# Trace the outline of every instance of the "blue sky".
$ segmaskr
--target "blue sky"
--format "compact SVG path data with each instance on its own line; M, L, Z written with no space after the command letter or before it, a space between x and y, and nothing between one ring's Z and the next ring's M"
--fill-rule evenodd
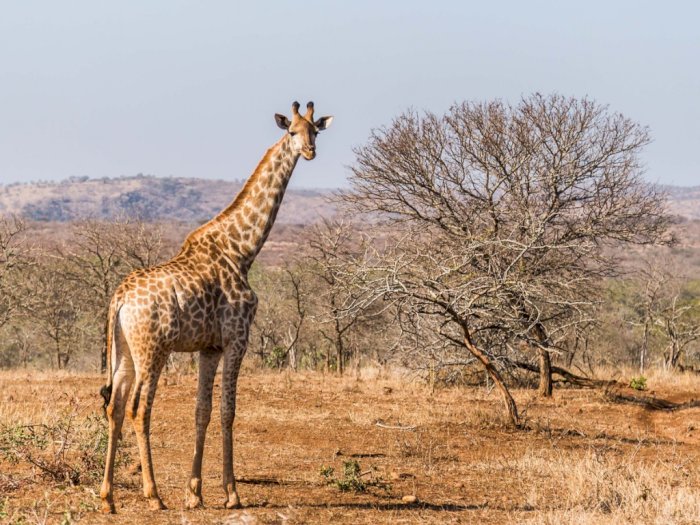
M318 139L318 158L297 168L292 184L297 187L336 187L344 184L353 158L352 148L365 142L372 128L385 124L408 107L442 112L455 101L499 98L514 102L533 91L590 97L651 128L654 141L643 154L649 181L687 185L700 184L700 29L700 2L597 1L576 2L534 1L351 1L261 2L152 0L115 2L0 1L0 182L56 180L78 174L94 177L145 174L234 179L247 178L265 150L281 136L272 116L276 112L288 113L292 100L315 100L318 115L334 114L334 125Z

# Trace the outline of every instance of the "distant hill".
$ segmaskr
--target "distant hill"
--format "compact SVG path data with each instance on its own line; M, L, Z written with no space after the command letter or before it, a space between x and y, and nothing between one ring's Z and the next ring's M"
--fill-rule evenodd
M669 198L669 211L674 214L684 217L691 220L700 220L700 186L685 187L673 186L662 186L661 188L666 192Z
M243 181L230 181L172 177L162 178L145 175L130 177L91 179L87 177L75 177L58 182L19 183L0 186L0 215L9 213L18 214L35 221L69 221L85 217L108 219L123 215L136 216L148 221L169 220L184 222L199 222L210 219L231 202L243 185ZM333 215L334 207L325 201L330 191L289 189L277 221L288 224L308 224L317 220L321 216Z
M145 220L171 220L183 222L200 222L211 218L228 204L242 187L243 181L230 181L173 177L163 178L146 175L128 177L91 179L87 177L75 177L59 182L18 183L0 186L0 214L14 213L39 221L69 221L85 217L108 219L123 215L138 216ZM336 208L326 201L330 191L290 189L287 193L278 221L283 224L295 224L302 225L314 222L321 216L331 216ZM691 220L700 220L700 186L688 187L661 186L669 197L669 212Z

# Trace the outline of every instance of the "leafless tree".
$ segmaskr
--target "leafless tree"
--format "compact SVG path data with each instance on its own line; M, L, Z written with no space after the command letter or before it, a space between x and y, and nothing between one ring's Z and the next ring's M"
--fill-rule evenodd
M486 278L473 275L470 263L472 252L461 247L457 250L444 243L440 233L429 227L422 231L412 230L394 238L387 239L385 244L377 246L374 242L365 242L365 249L345 276L346 284L356 291L341 307L341 312L368 309L378 303L389 304L398 310L403 336L408 336L420 345L421 333L432 329L442 338L456 347L466 349L485 369L502 394L507 413L514 425L519 425L517 406L497 368L492 363L493 354L484 348L493 348L503 343L502 337L505 332L492 324L493 309L500 307L499 290ZM468 364L465 357L462 364Z
M318 325L320 333L334 351L335 369L339 374L343 374L347 360L350 356L354 332L359 330L361 326L370 323L380 312L364 307L354 296L356 289L349 285L344 276L352 272L353 256L360 248L356 240L356 231L348 222L341 219L323 219L311 228L308 234L306 248L303 252L306 271L320 284L317 288L314 312L312 319ZM330 352L326 356L326 369L331 370L332 358ZM347 308L351 303L353 308Z
M44 257L44 263L34 266L29 277L29 286L36 292L31 301L24 307L28 316L38 329L50 342L57 369L65 369L76 349L75 343L79 337L81 309L85 303L83 295L75 283L66 278L66 273L59 268L63 261Z
M121 250L125 264L129 272L135 269L151 267L162 262L169 256L174 255L175 246L167 246L164 238L162 226L156 223L149 223L139 220L126 219L117 221L112 225L115 231L114 240Z
M663 354L664 365L667 369L676 368L680 359L689 345L700 338L700 321L697 316L700 311L700 305L697 300L693 301L684 300L680 291L672 294L666 306L662 311L657 321L668 341L667 345Z
M296 272L289 267L285 267L285 272L291 285L294 314L293 318L292 327L288 332L287 343L285 352L289 360L289 365L293 370L297 369L298 362L297 355L297 343L300 338L302 328L307 315L306 302L303 295L302 286L302 277Z
M392 228L410 231L410 242L403 241L381 258L385 276L399 272L402 277L383 282L384 290L410 299L415 312L443 316L460 332L460 345L485 365L498 385L500 379L488 353L496 355L501 340L524 342L538 353L541 394L551 394L551 355L577 327L591 322L603 277L616 273L615 259L606 247L614 243L654 243L663 240L668 226L662 195L641 180L640 150L650 141L647 129L591 100L536 95L523 98L515 107L500 101L456 104L443 116L409 111L395 119L391 125L374 131L366 145L357 149L350 191L343 193L344 201L354 210L372 214ZM517 412L505 386L502 390L512 419L517 421Z
M650 352L651 342L654 337L661 340L661 358L665 368L676 368L683 354L689 345L700 338L700 302L690 294L686 293L688 279L679 268L672 267L661 267L659 263L647 261L644 267L639 270L640 282L638 286L642 291L637 301L636 318L631 320L632 324L643 328L642 344L640 350L640 373L644 373L645 358Z
M157 226L138 221L124 220L109 222L86 219L73 224L72 237L66 247L60 251L59 257L69 262L65 267L66 277L92 293L87 296L88 305L94 310L97 317L106 321L109 302L116 286L131 270L152 266L164 259L164 251L161 229ZM106 365L106 328L101 331L102 343L101 368L104 372Z
M9 322L12 317L22 306L26 298L26 291L21 282L23 272L31 263L26 235L27 231L26 223L20 218L15 216L6 217L2 216L0 220L0 329Z
M253 325L251 350L259 356L262 362L275 367L287 366L296 369L302 356L301 341L309 307L309 292L304 269L296 263L292 263L282 268L270 268L256 267L252 279L258 294L261 298L259 309Z
M640 374L644 374L650 349L650 343L655 324L659 316L660 305L663 292L667 286L670 277L667 273L662 271L659 267L647 261L646 266L639 271L642 278L642 282L640 286L641 293L636 306L637 315L629 322L633 325L643 328L642 340L639 350L639 360Z

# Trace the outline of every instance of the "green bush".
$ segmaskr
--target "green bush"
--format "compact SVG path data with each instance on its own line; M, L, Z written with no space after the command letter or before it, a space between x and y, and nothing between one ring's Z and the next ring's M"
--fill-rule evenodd
M647 386L646 385L647 378L643 376L639 376L637 377L633 377L630 382L630 387L636 390L641 391L646 390Z
M388 490L392 487L381 478L382 477L374 476L374 467L363 474L359 462L355 460L343 461L343 478L336 478L334 475L335 471L333 467L329 466L322 466L320 470L320 474L325 480L327 484L335 485L341 492L366 492L369 487L376 487ZM367 475L372 475L368 480L363 478Z

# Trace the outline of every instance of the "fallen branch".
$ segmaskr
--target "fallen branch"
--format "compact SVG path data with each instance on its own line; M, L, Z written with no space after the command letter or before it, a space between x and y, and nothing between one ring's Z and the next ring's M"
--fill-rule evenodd
M551 368L552 374L556 374L564 378L557 382L567 383L582 387L591 388L609 387L618 383L614 380L599 380L577 375L563 368L552 365ZM533 364L508 359L507 362L516 367L537 373L541 372L538 366Z

